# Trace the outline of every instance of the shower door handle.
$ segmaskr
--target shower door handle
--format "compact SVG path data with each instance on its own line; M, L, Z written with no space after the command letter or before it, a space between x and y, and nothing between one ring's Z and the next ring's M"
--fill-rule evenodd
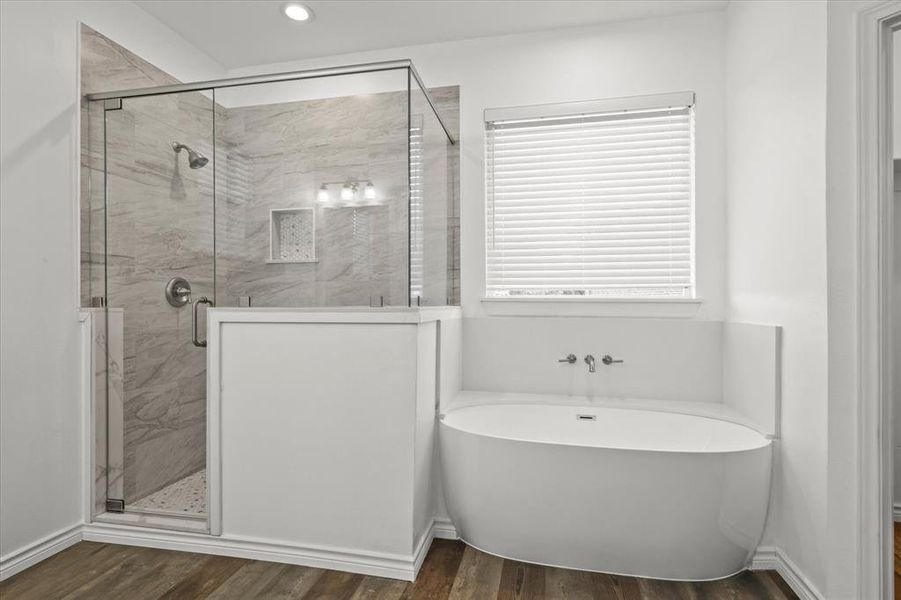
M198 347L207 347L207 340L199 340L199 327L198 310L200 304L206 304L210 307L213 307L213 302L204 296L194 301L192 305L192 340L194 345Z

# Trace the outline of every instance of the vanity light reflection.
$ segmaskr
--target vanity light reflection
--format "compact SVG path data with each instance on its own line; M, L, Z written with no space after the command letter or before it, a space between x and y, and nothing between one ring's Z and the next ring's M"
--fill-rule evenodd
M347 207L374 206L381 203L377 201L378 195L377 190L372 181L352 181L326 182L321 184L317 193L317 202L324 207ZM339 202L334 202L331 186L341 186L338 194ZM361 195L360 191L360 185L364 187Z

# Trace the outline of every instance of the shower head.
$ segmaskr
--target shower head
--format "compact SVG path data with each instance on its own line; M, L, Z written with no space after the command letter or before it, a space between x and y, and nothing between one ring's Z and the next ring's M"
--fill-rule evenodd
M177 154L183 149L187 150L188 154L189 165L191 169L198 169L204 167L208 162L208 158L197 152L188 146L179 142L172 142L172 147Z

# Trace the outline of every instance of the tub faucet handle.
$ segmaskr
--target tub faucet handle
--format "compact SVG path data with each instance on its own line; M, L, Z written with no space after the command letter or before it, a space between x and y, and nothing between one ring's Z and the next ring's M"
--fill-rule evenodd
M560 363L565 363L574 364L577 360L577 358L575 354L569 354L565 357L557 360Z
M606 365L610 365L616 363L622 363L625 362L621 359L614 359L611 355L607 354L605 354L601 359L603 364Z

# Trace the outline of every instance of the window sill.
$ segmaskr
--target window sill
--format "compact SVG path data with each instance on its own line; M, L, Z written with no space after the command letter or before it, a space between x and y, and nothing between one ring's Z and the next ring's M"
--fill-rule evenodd
M613 299L591 298L503 298L485 297L481 300L483 308L488 315L509 316L587 316L653 318L691 318L696 315L702 303L700 299L667 298L657 299Z

